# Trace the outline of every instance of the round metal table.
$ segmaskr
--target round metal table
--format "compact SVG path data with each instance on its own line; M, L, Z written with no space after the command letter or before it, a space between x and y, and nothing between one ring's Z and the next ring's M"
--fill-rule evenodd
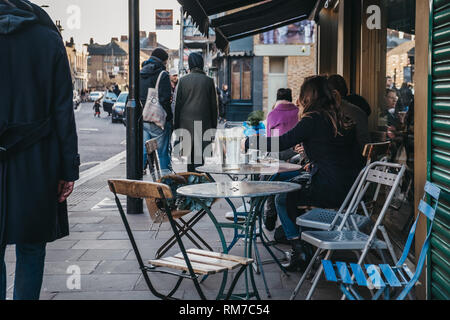
M224 168L222 165L206 165L195 168L199 172L210 174L222 174L231 176L232 175L258 175L271 176L283 173L298 171L302 170L302 166L281 161L280 162L272 162L264 163L264 162L252 164L240 164L239 168L233 169Z
M212 198L216 199L221 198L240 198L244 197L249 198L253 198L269 196L284 193L292 192L300 189L300 185L292 183L286 182L260 181L230 181L228 182L223 182L207 183L185 186L177 189L177 194L188 197L195 198Z
M245 251L246 257L252 258L252 246L255 247L256 262L261 261L259 254L256 248L256 238L260 238L264 246L275 261L283 271L285 271L276 257L262 237L262 232L254 233L257 218L260 218L267 197L279 194L293 192L301 189L300 185L287 182L259 181L229 181L227 182L206 183L202 184L185 186L177 189L177 194L188 197L195 201L207 212L214 224L219 234L220 239L222 243L223 253L228 253L229 249L226 243L222 228L232 228L236 231L238 230L242 232L245 243ZM228 200L235 198L251 198L251 205L246 218L245 224L231 223L219 223L208 207L201 199L218 199L222 198ZM248 288L248 281L246 272L246 288L245 299L254 296L260 298L254 281L253 268L249 268L250 272L250 278L253 288L253 293L249 293ZM260 268L267 294L270 298L270 293L266 281L262 267Z

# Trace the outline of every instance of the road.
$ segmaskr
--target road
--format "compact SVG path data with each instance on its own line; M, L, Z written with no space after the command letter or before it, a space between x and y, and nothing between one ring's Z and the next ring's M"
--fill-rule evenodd
M81 160L80 172L87 170L121 152L125 151L126 147L125 143L126 139L126 129L124 125L120 123L111 124L111 117L101 109L102 113L100 118L94 118L93 103L82 103L75 112L76 123L77 127L79 152Z

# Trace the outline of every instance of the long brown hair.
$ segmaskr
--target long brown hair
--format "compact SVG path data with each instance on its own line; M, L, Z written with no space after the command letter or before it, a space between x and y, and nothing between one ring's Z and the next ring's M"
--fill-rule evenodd
M300 102L303 106L302 118L310 116L315 113L322 115L325 118L329 120L333 127L335 137L336 135L342 135L342 132L349 129L354 125L352 121L344 116L342 109L338 104L329 85L326 77L322 76L314 76L306 78L301 88L300 96L299 98Z

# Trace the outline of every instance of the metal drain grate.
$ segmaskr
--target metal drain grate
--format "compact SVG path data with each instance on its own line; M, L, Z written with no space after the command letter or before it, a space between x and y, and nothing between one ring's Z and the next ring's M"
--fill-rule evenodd
M80 186L75 188L74 192L72 194L68 199L68 207L72 208L76 206L90 197L102 189L107 187L107 183L108 179L114 178L118 178L122 177L122 174L116 174L119 172L125 172L125 167L123 162L116 167L86 182Z

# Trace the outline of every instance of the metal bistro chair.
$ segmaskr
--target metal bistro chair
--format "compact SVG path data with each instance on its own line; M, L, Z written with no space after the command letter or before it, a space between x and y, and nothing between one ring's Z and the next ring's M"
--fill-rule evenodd
M173 194L170 188L166 185L158 183L128 180L109 180L108 184L111 191L114 195L117 206L144 278L147 285L151 292L158 298L164 299L177 300L173 296L178 289L183 279L189 279L193 281L196 290L202 300L207 300L200 286L198 279L199 276L220 273L224 273L222 283L217 298L223 297L228 271L239 268L224 299L229 299L240 276L253 261L252 259L235 256L209 251L194 249L186 250L181 238L173 216L168 203L168 199L173 199ZM158 199L162 201L169 221L177 243L181 252L171 257L166 257L149 261L150 266L145 266L135 240L126 216L117 194L125 195L133 198ZM157 291L150 279L149 274L154 272L176 276L178 279L173 289L166 295ZM223 234L220 228L216 228L222 238ZM180 271L178 272L170 271L170 269Z
M366 144L362 154L366 159L366 166L360 173L350 190L347 196L338 211L332 209L320 208L313 208L296 219L296 224L302 227L324 230L331 230L333 226L338 225L342 220L344 210L347 208L352 196L357 196L355 192L360 181L367 167L374 161L381 160L383 162L387 161L387 154L390 146L390 142L384 142L380 143L372 143ZM373 198L369 202L361 201L355 204L354 208L350 208L352 225L347 225L351 230L352 226L355 230L360 230L366 226L370 221L370 215L378 198L381 185L379 183L374 190ZM356 211L359 204L363 210L364 216L356 214ZM365 187L363 192L366 192Z
M327 280L338 283L341 290L349 300L363 300L362 296L356 291L354 280L356 277L356 284L361 287L371 288L374 287L378 289L377 293L372 297L373 301L383 295L384 299L390 299L392 290L401 290L396 296L395 300L403 300L418 280L424 265L429 246L431 232L440 194L440 189L435 185L427 181L425 185L425 193L419 205L419 213L410 231L401 257L394 267L387 264L374 265L369 263L364 266L368 276L367 280L361 265L362 259L357 264L351 263L349 268L347 263L341 262L334 263L328 260L323 260L322 264L325 274ZM429 230L426 238L421 250L414 275L405 263L407 257L412 245L416 230L418 221L422 213L429 221ZM426 201L426 197L427 193L434 202L433 208ZM353 276L350 276L350 268L353 272Z
M398 187L405 171L405 166L397 164L384 162L375 162L367 166L356 189L355 194L342 217L337 215L333 221L329 230L325 231L304 231L301 236L303 240L318 248L314 255L291 296L291 301L295 298L306 277L311 270L316 260L323 251L327 251L325 261L329 258L334 250L350 250L356 252L361 261L365 258L370 249L377 249L381 254L383 250L388 250L391 256L393 261L397 261L397 259L390 240L382 224L383 218ZM372 183L382 184L391 188L389 193L374 225L369 235L359 231L355 222L350 219L354 228L350 228L344 229L348 222L347 220L353 215L352 211L356 204L360 203L371 182ZM311 298L318 283L322 270L321 264L314 277L312 286L306 298L308 300ZM376 239L376 234L380 230L384 241ZM398 170L397 174L386 171L387 167L391 170ZM337 229L334 228L337 223L340 219ZM383 255L380 256L385 260Z
M149 167L150 174L152 177L153 181L157 181L158 180L164 175L170 174L174 172L170 170L161 170L160 165L159 156L157 151L158 147L157 139L155 138L156 139L151 139L146 141L145 144L147 156L147 163L145 167Z

